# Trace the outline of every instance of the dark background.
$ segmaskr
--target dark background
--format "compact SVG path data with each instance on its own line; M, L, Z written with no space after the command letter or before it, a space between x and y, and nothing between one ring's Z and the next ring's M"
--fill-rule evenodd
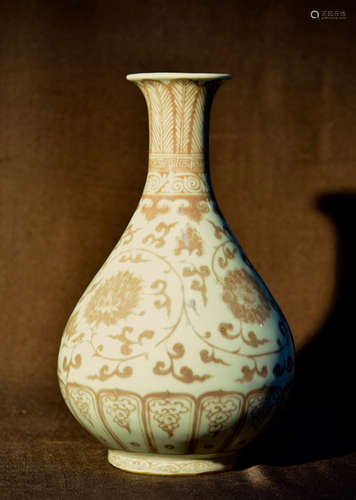
M356 207L356 9L351 2L328 2L207 0L25 1L0 1L0 405L0 497L5 498L182 498L312 498L355 498L356 449L352 408L354 385L356 248L353 241ZM187 479L137 476L113 469L106 461L105 450L74 421L61 399L56 381L56 359L62 330L74 305L123 232L136 206L145 181L148 145L146 104L137 87L125 80L126 73L147 71L230 72L234 79L224 83L214 100L211 119L211 174L217 200L232 230L286 314L294 335L298 356L298 384L288 412L278 427L248 454L246 461L231 472ZM346 11L347 20L311 20L310 9Z

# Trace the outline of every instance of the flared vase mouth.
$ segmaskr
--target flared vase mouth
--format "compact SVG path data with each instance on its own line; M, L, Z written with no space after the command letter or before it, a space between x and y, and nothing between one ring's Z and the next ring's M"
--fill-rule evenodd
M227 73L195 73L173 72L153 72L151 73L138 73L130 74L126 75L127 80L131 81L154 80L162 80L166 81L175 80L185 79L190 80L202 81L223 80L231 78L231 74Z

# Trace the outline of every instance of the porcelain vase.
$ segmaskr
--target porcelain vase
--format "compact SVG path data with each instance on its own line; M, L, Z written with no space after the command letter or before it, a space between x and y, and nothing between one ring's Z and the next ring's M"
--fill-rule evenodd
M217 88L230 76L226 74L143 73L126 76L142 90L148 107L150 142L147 180L138 207L119 241L80 299L66 325L61 342L58 364L59 385L65 402L76 419L108 449L108 461L116 467L134 472L171 475L204 473L232 468L242 449L270 423L286 400L294 375L294 347L289 327L282 312L229 229L217 206L210 183L208 168L208 126L210 105Z

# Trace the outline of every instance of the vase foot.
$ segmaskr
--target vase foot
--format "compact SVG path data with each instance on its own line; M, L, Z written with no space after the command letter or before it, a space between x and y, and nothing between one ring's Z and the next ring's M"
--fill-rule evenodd
M206 473L231 469L235 463L235 457L236 453L226 453L187 455L156 454L144 453L135 453L116 450L108 450L108 461L114 466L120 469L136 473L156 475L190 475Z

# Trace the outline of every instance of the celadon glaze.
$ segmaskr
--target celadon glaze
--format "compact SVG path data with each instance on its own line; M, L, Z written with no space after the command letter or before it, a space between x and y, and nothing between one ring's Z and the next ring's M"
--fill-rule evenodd
M58 377L63 398L76 419L108 448L108 461L116 467L135 472L170 475L203 473L230 468L238 458L239 451L263 430L283 404L294 376L294 346L288 325L279 307L231 233L216 204L209 181L207 136L210 104L217 89L229 74L147 73L126 76L142 90L148 107L150 136L148 173L145 187L137 208L123 235L78 302L64 330L58 359Z

